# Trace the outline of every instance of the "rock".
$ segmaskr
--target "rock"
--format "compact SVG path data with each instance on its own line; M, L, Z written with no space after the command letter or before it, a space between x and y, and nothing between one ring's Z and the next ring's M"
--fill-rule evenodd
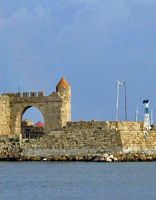
M109 155L110 154L106 153L102 155L105 157L106 159Z
M112 159L109 157L107 157L106 160L106 162L112 162Z
M114 159L114 156L112 155L109 156L110 159Z
M118 160L115 156L114 161L114 162L118 161Z

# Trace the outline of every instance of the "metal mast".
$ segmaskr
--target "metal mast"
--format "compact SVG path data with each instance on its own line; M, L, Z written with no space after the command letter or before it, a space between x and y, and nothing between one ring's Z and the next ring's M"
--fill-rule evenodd
M127 95L126 86L126 82L124 81L118 80L117 83L117 92L116 107L116 121L118 121L119 107L119 98L120 86L124 86L124 94L125 108L125 119L127 122Z
M139 111L138 106L135 113L135 121L138 121L138 115Z

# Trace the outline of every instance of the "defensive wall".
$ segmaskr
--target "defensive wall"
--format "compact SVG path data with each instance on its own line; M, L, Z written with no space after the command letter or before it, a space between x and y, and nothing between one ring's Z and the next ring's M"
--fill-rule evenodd
M9 158L16 157L23 160L75 160L89 160L106 159L106 156L110 155L120 161L135 160L156 160L156 132L154 129L149 131L144 130L143 122L126 122L94 121L86 122L80 121L82 122L68 122L66 126L62 128L56 130L52 130L47 134L40 138L36 139L24 139L20 142L19 140L11 138L6 143L6 139L0 137L0 158L9 157Z
M15 158L26 160L40 160L44 159L49 160L96 160L97 158L104 159L107 154L112 155L119 160L143 160L156 159L156 129L146 130L143 122L123 121L88 121L71 122L71 93L69 84L62 78L56 87L56 91L48 96L46 96L41 92L9 94L3 94L0 98L0 158ZM36 139L26 139L19 137L21 134L21 119L24 112L31 106L37 107L43 115L45 122L45 132L44 136ZM133 155L133 157L127 158L127 155Z
M25 144L23 143L25 149L24 154L29 157L39 156L44 157L49 156L49 157L61 155L75 156L77 155L81 156L90 155L101 155L107 153L113 154L142 152L147 153L152 153L152 152L156 153L156 131L152 130L148 131L148 132L143 129L143 122L106 122L93 121L89 122L69 122L66 127L60 130L54 131L50 131L50 133L42 138L37 140L33 140L29 143Z

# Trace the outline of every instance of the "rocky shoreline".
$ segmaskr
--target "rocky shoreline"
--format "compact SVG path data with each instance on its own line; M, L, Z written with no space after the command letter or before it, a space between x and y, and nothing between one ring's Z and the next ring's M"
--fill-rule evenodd
M117 151L110 152L100 150L100 151L93 149L94 151L89 150L85 151L85 149L66 149L66 151L61 149L41 148L37 146L31 144L31 141L26 141L22 143L20 143L18 138L13 138L1 137L0 140L0 161L75 161L96 162L131 162L152 161L156 161L156 151L149 150L143 151L133 151L125 152L121 150Z
M110 154L106 153L102 155L85 155L81 156L77 155L65 155L43 156L30 156L32 157L22 155L22 149L19 148L17 152L17 150L12 152L5 152L5 153L0 155L0 161L75 161L94 162L139 162L152 161L156 161L156 153L154 154L132 153L121 153L121 152L117 154Z

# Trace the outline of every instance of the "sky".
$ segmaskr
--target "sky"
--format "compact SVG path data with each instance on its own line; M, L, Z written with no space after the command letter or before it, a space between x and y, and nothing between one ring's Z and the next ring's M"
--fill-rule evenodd
M20 86L20 91L37 91L43 90L47 96L55 90L56 85L63 75L71 85L72 89L72 121L87 120L115 120L116 106L116 90L117 80L125 80L127 88L127 100L128 120L134 120L137 107L139 108L138 120L143 120L143 106L142 101L149 98L153 114L154 120L156 120L156 37L156 0L90 0L28 0L0 0L0 86L1 93L8 92L18 92ZM120 87L119 110L119 120L124 120L124 88ZM34 112L31 116L38 116Z

